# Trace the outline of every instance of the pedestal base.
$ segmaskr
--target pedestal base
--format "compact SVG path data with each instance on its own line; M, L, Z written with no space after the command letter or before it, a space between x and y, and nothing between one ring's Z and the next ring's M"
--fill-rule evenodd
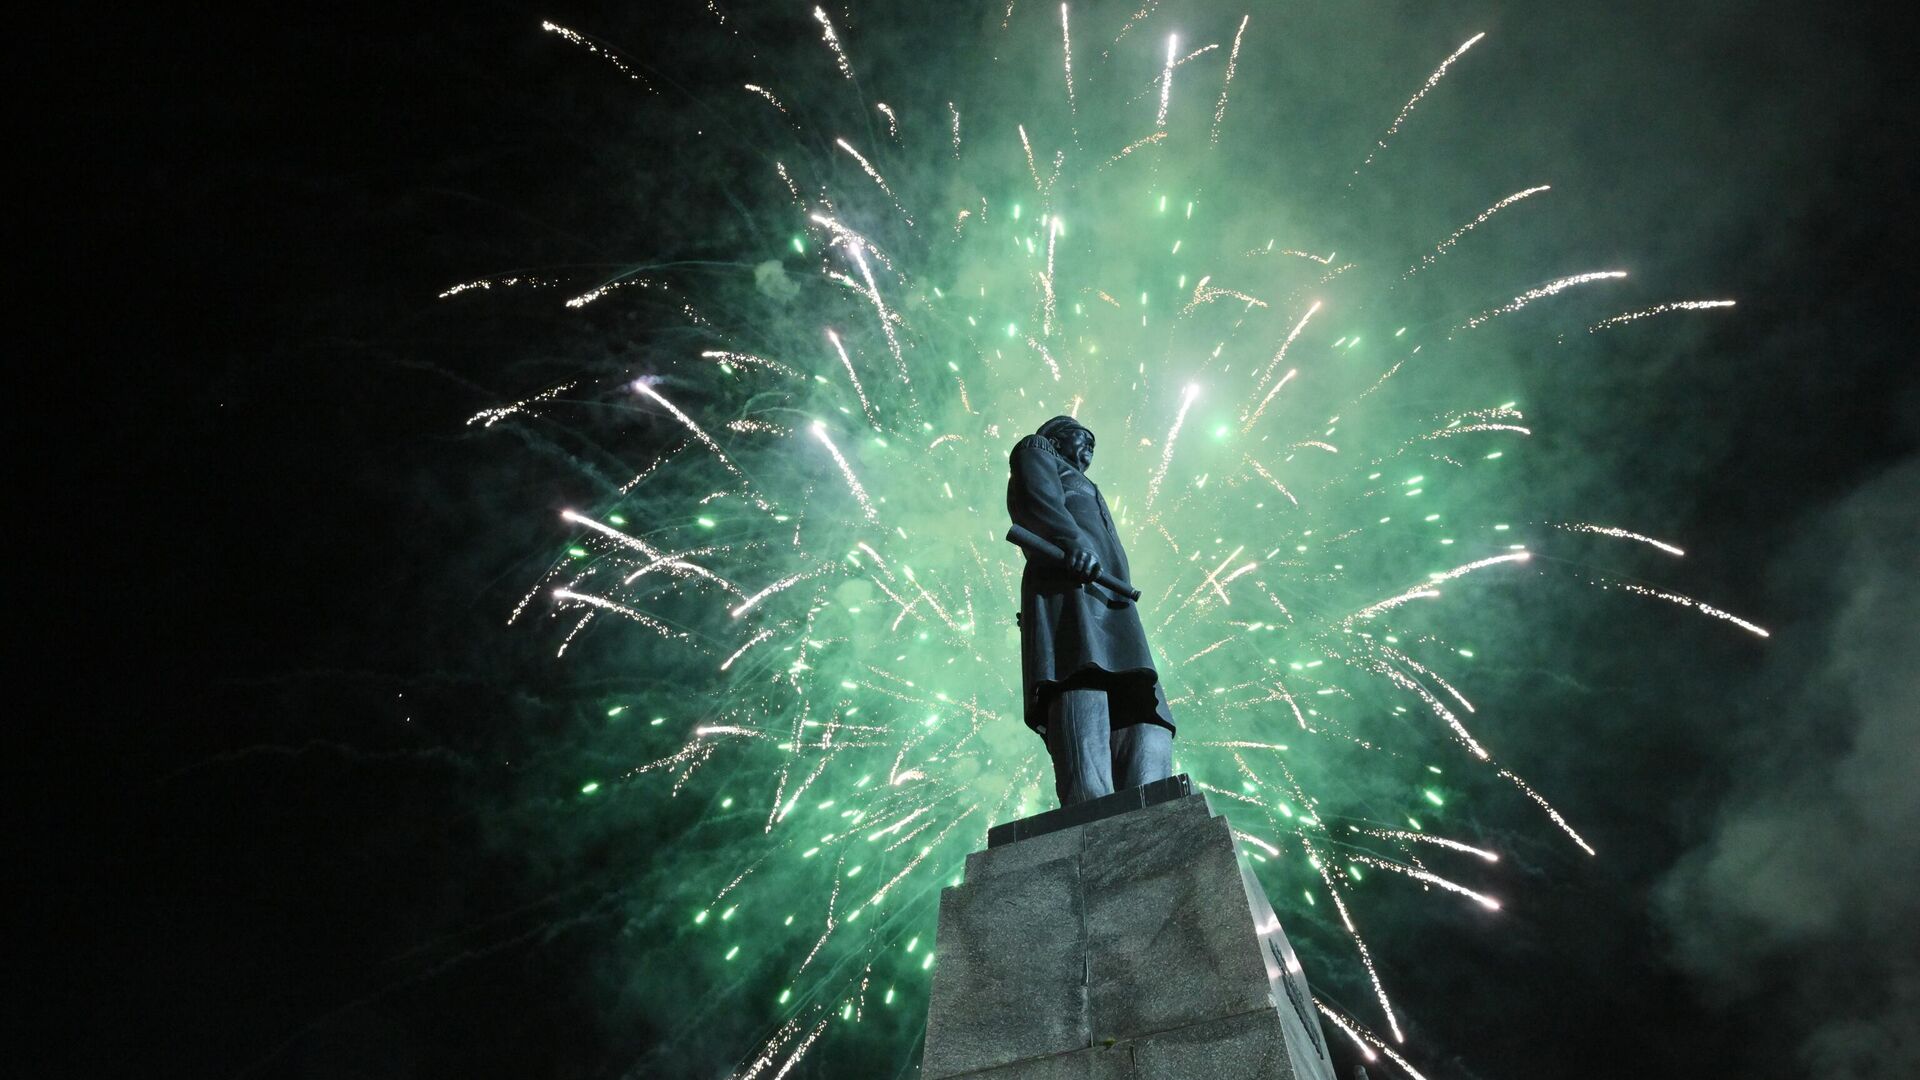
M926 1080L1295 1080L1334 1080L1321 1029L1300 966L1261 887L1237 856L1229 827L1197 793L1132 810L1120 794L1116 814L991 847L968 857L964 884L943 891L922 1077Z

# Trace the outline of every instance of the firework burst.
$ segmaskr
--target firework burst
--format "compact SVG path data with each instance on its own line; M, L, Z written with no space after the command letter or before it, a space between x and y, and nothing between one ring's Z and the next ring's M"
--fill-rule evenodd
M1363 866L1498 911L1496 853L1428 829L1449 797L1429 777L1445 768L1485 772L1591 855L1566 818L1467 726L1476 711L1459 688L1474 651L1446 634L1447 611L1553 570L1538 554L1569 532L1681 551L1619 526L1528 521L1528 507L1455 497L1469 477L1504 468L1532 433L1516 403L1444 399L1447 367L1489 321L1624 277L1614 270L1500 283L1484 303L1405 326L1389 314L1507 206L1547 186L1512 193L1448 234L1374 238L1374 250L1307 255L1326 236L1245 236L1272 208L1237 198L1212 158L1255 104L1228 96L1260 61L1260 19L1178 21L1151 3L1137 12L1009 10L984 44L1049 58L1029 79L1018 125L961 127L971 85L864 98L860 22L814 8L809 47L700 107L766 118L737 153L760 187L742 213L770 243L750 253L753 292L667 271L576 284L573 308L673 298L645 361L597 384L585 376L476 415L474 425L568 424L570 409L627 416L633 468L558 523L573 535L508 621L555 620L554 648L573 664L596 636L628 666L606 714L651 717L616 744L627 765L581 782L592 800L701 800L706 859L668 890L688 903L649 916L705 964L753 966L757 976L706 987L766 1014L762 1044L738 1047L739 1078L785 1077L839 1025L923 1009L937 897L992 824L1049 808L1049 763L1020 718L1016 629L1019 556L1001 541L1008 450L1049 414L1073 413L1101 435L1098 474L1126 539L1180 730L1175 763L1214 795L1270 891L1364 968L1371 1010L1321 1008L1371 1060L1375 1047L1405 1066L1401 1010L1364 937ZM1474 34L1436 69L1372 145L1356 141L1360 175L1480 36ZM1582 569L1595 585L1679 604L1759 633L1759 627L1675 592ZM548 28L656 96L646 65L578 32ZM1403 781L1392 799L1331 765L1357 756ZM553 274L450 287L449 303L508 286L556 287ZM1681 301L1611 317L1593 329L1727 302ZM1447 866L1464 884L1426 865L1444 852L1478 857Z

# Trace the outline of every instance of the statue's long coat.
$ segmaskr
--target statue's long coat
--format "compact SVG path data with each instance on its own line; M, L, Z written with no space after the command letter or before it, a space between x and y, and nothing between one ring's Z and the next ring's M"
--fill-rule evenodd
M1150 708L1153 720L1174 727L1136 605L1098 584L1077 582L1064 568L1028 552L1021 584L1021 641L1024 720L1034 731L1045 732L1047 695L1062 688L1104 688L1113 694L1136 695L1124 711L1136 715ZM1063 547L1092 551L1103 569L1132 584L1129 565L1107 506L1097 487L1046 438L1036 435L1023 439L1012 452L1007 504L1012 521ZM1115 709L1115 722L1123 722L1120 709Z

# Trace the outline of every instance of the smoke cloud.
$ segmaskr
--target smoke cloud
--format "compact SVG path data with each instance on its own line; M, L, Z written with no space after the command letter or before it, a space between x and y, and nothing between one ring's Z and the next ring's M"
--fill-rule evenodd
M1759 693L1730 739L1750 758L1746 774L1719 810L1711 835L1675 865L1658 892L1661 915L1672 934L1675 959L1716 1003L1731 1010L1779 1011L1799 1040L1796 1052L1805 1076L1884 1078L1920 1076L1920 893L1913 888L1912 869L1920 864L1920 730L1919 609L1914 585L1920 574L1920 461L1911 460L1856 490L1804 528L1799 545L1780 561L1784 589L1831 591L1822 621L1783 636Z
M799 295L800 288L786 273L783 265L777 260L770 259L756 265L754 271L755 285L760 294L783 303L791 301Z

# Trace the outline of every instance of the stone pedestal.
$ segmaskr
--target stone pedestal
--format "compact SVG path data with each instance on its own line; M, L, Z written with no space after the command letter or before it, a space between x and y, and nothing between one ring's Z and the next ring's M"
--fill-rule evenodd
M1238 857L1227 822L1179 778L997 829L988 849L968 856L963 885L943 890L922 1078L933 1080L1334 1080L1323 1036L1300 966L1260 885Z

